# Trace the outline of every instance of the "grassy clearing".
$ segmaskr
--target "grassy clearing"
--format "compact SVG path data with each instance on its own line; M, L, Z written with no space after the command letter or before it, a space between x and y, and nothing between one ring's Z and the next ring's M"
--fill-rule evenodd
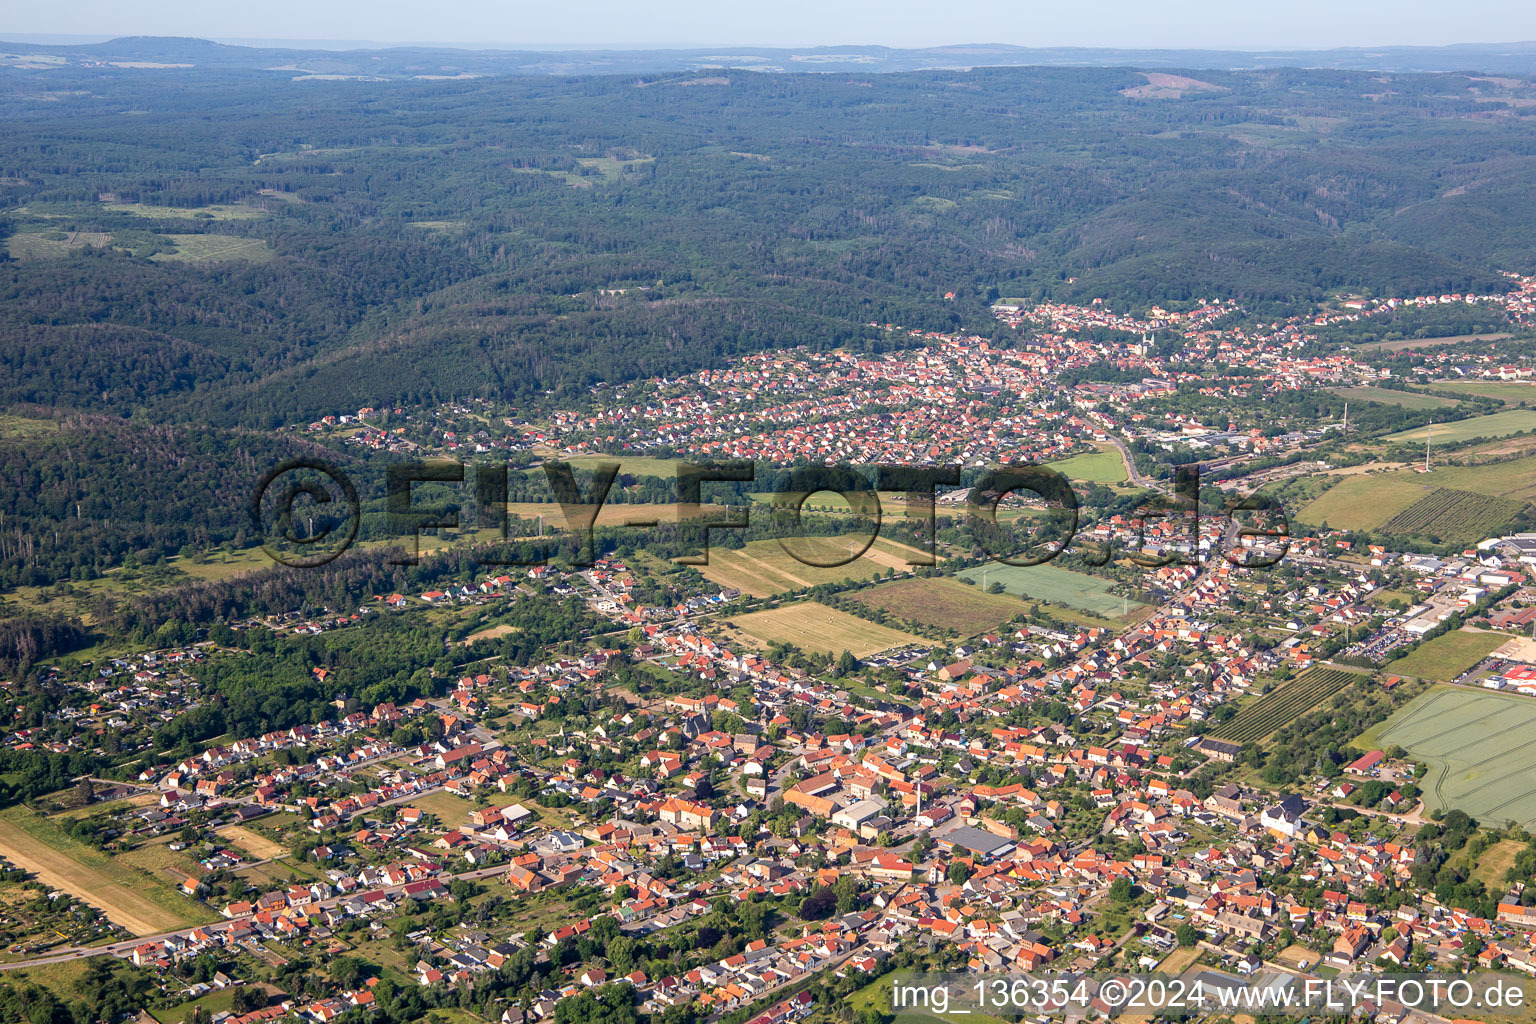
M90 247L103 248L110 246L112 239L111 233L80 231L65 232L56 230L43 232L20 232L12 235L4 241L10 257L17 260L56 258L66 256L72 252Z
M862 658L896 646L928 643L921 638L870 622L815 602L804 602L783 607L737 616L730 623L735 629L765 643L787 643L809 652L836 654L846 650Z
M1386 670L1392 673L1441 682L1452 681L1482 660L1509 639L1505 634L1459 630L1448 633L1422 644L1406 655L1387 663Z
M1110 593L1111 581L1046 564L1024 567L996 563L964 570L958 575L974 581L979 587L1001 582L1007 592L1026 598L1063 605L1102 616L1115 617L1143 607L1139 602L1129 601Z
M270 261L276 255L263 239L207 234L164 234L159 237L176 243L176 251L172 253L159 253L150 258L158 261L203 262L236 261L257 263Z
M1047 467L1061 473L1074 483L1101 483L1110 484L1123 483L1128 479L1125 464L1118 450L1113 445L1099 445L1097 451L1078 455L1064 460L1047 463Z
M191 208L154 206L141 203L113 203L102 206L105 210L156 219L191 219L224 221L260 219L266 215L261 209L241 205L221 204Z
M1505 839L1496 843L1482 854L1471 873L1472 877L1482 882L1492 892L1502 892L1502 887L1507 884L1506 875L1518 856L1524 849L1527 844L1515 840Z
M195 1000L188 1001L171 1007L149 1010L149 1015L160 1024L180 1024L190 1018L196 1008L201 1008L206 1012L205 1020L215 1014L232 1010L235 988L228 988L212 992Z
M217 916L208 908L176 892L169 879L78 843L49 820L22 806L0 811L0 852L16 865L36 875L44 884L63 889L103 911L110 919L134 933L142 935L215 920Z
M1383 440L1421 444L1428 438L1432 442L1449 443L1467 441L1476 438L1499 438L1536 429L1536 409L1508 409L1498 412L1446 423L1440 423L1388 435Z
M455 827L466 822L469 813L478 806L474 801L441 790L410 800L409 806L415 807L435 817L440 824L447 828Z
M231 825L218 830L216 834L225 841L257 859L266 859L285 855L289 852L287 847L244 826L238 825Z
M994 630L1024 610L1018 598L984 593L978 586L970 586L948 578L917 578L889 582L854 595L853 599L868 607L880 609L898 618L924 626L950 630L967 637Z
M1447 407L1457 404L1454 400L1438 396L1371 386L1330 389L1332 393L1353 401L1375 402L1381 404L1398 406L1410 410L1416 410Z

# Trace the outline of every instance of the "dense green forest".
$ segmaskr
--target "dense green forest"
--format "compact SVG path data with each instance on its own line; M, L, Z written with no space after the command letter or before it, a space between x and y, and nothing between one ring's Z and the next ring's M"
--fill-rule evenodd
M166 420L263 427L353 408L477 394L524 400L539 391L690 369L735 353L793 342L822 347L890 344L869 322L993 332L988 303L1002 296L1102 297L1120 305L1233 295L1256 310L1345 288L1380 294L1503 289L1497 269L1520 264L1535 220L1536 125L1523 82L1472 77L1331 71L1199 72L1204 86L1162 99L1136 94L1147 78L1131 69L998 69L900 74L633 76L418 82L289 81L237 70L197 72L195 90L178 79L75 67L0 76L0 218L10 259L0 266L0 403L34 402Z

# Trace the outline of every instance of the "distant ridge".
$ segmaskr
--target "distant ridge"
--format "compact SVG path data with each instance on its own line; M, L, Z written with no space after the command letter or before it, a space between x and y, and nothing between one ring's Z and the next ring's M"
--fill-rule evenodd
M1230 70L1295 67L1404 73L1466 72L1536 75L1536 42L1339 48L1322 50L1107 49L1074 47L1029 48L1003 44L968 44L912 49L851 45L791 49L733 45L693 49L610 50L596 49L545 50L463 49L444 46L402 46L336 50L235 45L194 38L137 36L84 45L0 41L0 71L37 71L82 68L121 72L154 70L143 65L192 65L192 69L399 78L468 75L556 75L677 72L729 66L771 72L888 72L967 69L992 66L1055 66L1163 68ZM47 64L26 58L51 57ZM164 68L186 73L186 67Z

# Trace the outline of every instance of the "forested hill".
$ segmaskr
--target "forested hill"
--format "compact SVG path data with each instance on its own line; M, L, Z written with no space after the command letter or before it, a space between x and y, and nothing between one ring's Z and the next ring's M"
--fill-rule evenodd
M992 331L988 304L1000 297L1104 298L1119 306L1232 295L1259 312L1344 289L1387 294L1501 289L1500 268L1529 268L1536 217L1536 84L1518 77L1313 70L1175 73L1097 68L763 75L744 72L415 81L304 80L238 69L132 69L65 64L0 70L0 244L0 403L29 402L168 420L262 427L350 408L477 394L521 395L638 375L669 374L764 346L888 344L872 323Z
M233 45L180 37L127 37L86 44L0 42L0 48L18 63L127 64L135 71L152 70L143 65L265 72L270 75L317 74L410 78L417 76L650 73L728 67L767 72L890 72L1031 66L1182 68L1221 70L1296 67L1416 73L1478 71L1495 75L1536 73L1536 43L1466 44L1438 46L1349 47L1323 50L1118 49L1082 47L1027 47L987 43L911 49L859 45L807 47L798 49L735 45L701 49L550 50L474 49L416 45L338 44L318 49L301 44Z

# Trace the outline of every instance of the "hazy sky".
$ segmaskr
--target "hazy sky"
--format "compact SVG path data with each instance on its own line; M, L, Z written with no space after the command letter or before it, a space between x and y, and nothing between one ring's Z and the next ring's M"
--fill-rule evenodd
M9 0L0 7L0 38L25 34L175 35L225 39L367 40L387 43L432 42L491 47L539 46L714 46L736 44L795 47L832 44L878 44L909 48L978 41L1033 46L1310 48L1536 40L1536 2L1529 0L1134 0L619 0L265 0L251 5L204 0L58 0L49 4Z

